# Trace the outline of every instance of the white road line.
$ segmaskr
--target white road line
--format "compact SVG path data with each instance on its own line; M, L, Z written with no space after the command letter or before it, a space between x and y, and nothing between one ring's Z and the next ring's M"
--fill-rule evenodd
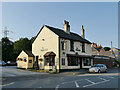
M61 84L71 83L76 81L80 81L85 79L80 79L78 80L66 82L64 82ZM87 78L86 77L86 79L87 79Z
M75 81L76 88L77 87L79 87L78 83Z
M95 85L106 82L111 81L109 80L103 80L105 81L98 82L94 84L85 85L82 87L86 87Z
M107 80L103 78L98 78L105 81L107 81Z
M96 83L87 79L84 79L93 84L94 84Z
M14 82L11 83L3 85L0 85L1 86L8 86L14 84Z
M59 90L58 89L60 85L57 85L55 89L55 90Z
M17 76L15 75L8 75L11 76Z

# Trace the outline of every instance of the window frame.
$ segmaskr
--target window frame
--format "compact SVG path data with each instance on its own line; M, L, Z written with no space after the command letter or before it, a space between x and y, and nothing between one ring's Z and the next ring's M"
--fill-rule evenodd
M85 53L85 43L82 43L82 52Z
M30 59L29 62L30 63L33 63L32 59ZM30 62L30 61L31 61L32 62Z
M84 66L91 66L91 58L83 58L84 64Z
M78 58L76 57L68 57L68 66L78 66L79 65Z
M62 65L65 65L65 58L62 58Z
M74 41L72 40L70 40L70 51L74 51Z
M61 41L62 50L66 50L65 49L64 41Z

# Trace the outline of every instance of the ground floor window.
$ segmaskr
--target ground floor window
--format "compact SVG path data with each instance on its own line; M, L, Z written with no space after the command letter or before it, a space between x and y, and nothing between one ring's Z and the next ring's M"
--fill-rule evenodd
M62 65L65 65L65 58L62 58Z
M29 63L32 63L32 60L29 60Z
M84 66L91 66L91 59L89 58L83 58Z
M68 66L78 66L78 58L76 57L68 57Z

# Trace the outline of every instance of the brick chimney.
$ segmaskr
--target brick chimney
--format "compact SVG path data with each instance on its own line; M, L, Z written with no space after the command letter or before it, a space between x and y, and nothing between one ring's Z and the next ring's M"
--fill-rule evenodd
M64 20L64 23L63 28L66 33L70 34L70 26L68 21Z
M85 31L83 27L83 24L82 26L81 33L81 37L84 38L85 38Z

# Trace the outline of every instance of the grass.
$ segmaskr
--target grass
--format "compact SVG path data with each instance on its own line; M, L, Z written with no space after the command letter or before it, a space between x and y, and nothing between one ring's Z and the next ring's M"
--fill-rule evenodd
M56 70L52 71L46 70L41 70L29 69L25 69L17 67L17 69L25 70L29 71L38 72L46 73L55 74L57 73Z
M53 74L56 74L56 71L51 71L45 70L41 70L29 69L25 69L29 71L40 72Z

